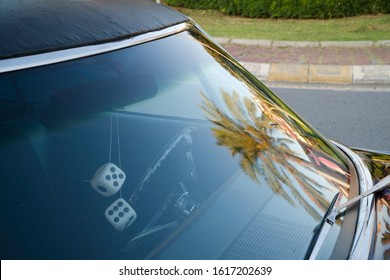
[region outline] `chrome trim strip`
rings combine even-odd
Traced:
[[[40,66],[66,61],[99,54],[116,50],[136,45],[169,36],[181,32],[190,28],[194,24],[191,22],[187,22],[179,24],[160,30],[150,32],[127,39],[113,42],[74,48],[51,52],[40,54],[7,59],[0,60],[0,73],[30,68]]]
[[[374,208],[375,206],[373,194],[361,199],[359,207],[357,226],[354,239],[350,253],[349,259],[356,260],[368,259],[370,255],[371,246],[374,233],[375,223],[374,219],[372,217],[375,213]],[[371,175],[368,169],[361,158],[356,155],[352,150],[341,144],[334,142],[332,142],[350,158],[356,168],[359,179],[360,193],[367,191],[373,187],[373,183]]]

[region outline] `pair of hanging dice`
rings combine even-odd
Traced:
[[[100,167],[96,172],[90,181],[92,188],[102,195],[108,197],[113,195],[117,193],[121,188],[126,179],[126,175],[123,170],[114,164],[110,162]],[[136,219],[137,215],[133,208],[122,198],[117,198],[105,211],[105,217],[117,231],[122,231],[131,225]]]

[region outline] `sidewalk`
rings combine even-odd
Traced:
[[[324,84],[369,85],[373,86],[378,85],[390,86],[390,41],[383,41],[373,42],[369,41],[351,42],[297,42],[236,39],[216,38],[217,42],[219,43],[234,57],[245,67],[255,75],[263,82],[280,82],[310,84]]]

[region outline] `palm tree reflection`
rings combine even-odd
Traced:
[[[315,180],[317,172],[308,159],[303,156],[304,150],[302,146],[292,148],[298,144],[297,140],[286,132],[286,124],[280,116],[276,117],[272,112],[274,108],[267,102],[258,104],[262,101],[246,97],[241,98],[238,93],[234,91],[231,96],[227,92],[221,91],[224,109],[218,108],[216,104],[203,94],[202,108],[207,118],[216,125],[212,130],[218,144],[228,147],[233,156],[239,156],[241,168],[253,179],[260,182],[264,179],[273,191],[294,205],[297,200],[316,220],[320,220],[322,216],[309,201],[311,200],[316,206],[322,210],[326,209],[329,204],[328,199],[323,193],[326,189],[330,189],[331,182],[324,180]]]

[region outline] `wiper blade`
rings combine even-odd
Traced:
[[[337,209],[340,210],[349,206],[361,200],[361,199],[370,195],[378,192],[382,190],[390,185],[390,175],[389,175],[380,181],[378,183],[368,190],[357,196],[353,198],[338,206]]]
[[[330,229],[335,222],[338,211],[337,205],[341,197],[341,193],[339,191],[334,197],[324,216],[322,220],[315,230],[316,231],[313,237],[306,255],[305,259],[311,260],[315,259],[324,242],[327,235]]]
[[[370,189],[351,199],[342,204],[338,205],[341,196],[340,192],[335,195],[320,224],[316,228],[316,232],[313,237],[306,255],[305,259],[313,260],[317,257],[318,253],[321,248],[330,229],[335,222],[340,211],[341,210],[359,201],[363,198],[375,193],[379,192],[385,188],[390,186],[390,175],[389,175],[383,179],[371,188]]]

